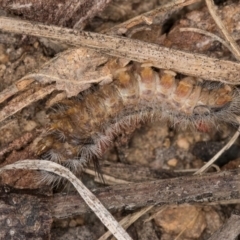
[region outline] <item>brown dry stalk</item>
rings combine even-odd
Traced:
[[[55,86],[53,85],[49,85],[28,96],[27,98],[22,99],[22,100],[17,102],[13,101],[14,102],[9,102],[8,105],[3,108],[0,113],[0,122],[4,120],[8,117],[16,113],[16,112],[32,103],[44,98],[46,96],[55,90]]]
[[[130,240],[132,239],[126,232],[118,223],[114,218],[105,208],[99,200],[93,195],[91,191],[87,189],[83,183],[68,169],[56,163],[44,160],[25,160],[10,164],[5,166],[0,169],[0,173],[6,170],[24,169],[33,170],[43,170],[51,172],[56,174],[69,180],[73,185],[84,200],[88,205],[95,213],[103,223],[112,233],[118,240]]]
[[[192,28],[189,27],[185,28],[181,28],[179,29],[181,33],[182,32],[187,31],[191,32],[195,32],[206,36],[211,37],[214,42],[214,40],[218,41],[231,51],[232,51],[232,49],[227,42],[215,34],[212,33],[201,29],[196,28]],[[232,53],[234,54],[233,51]]]
[[[216,9],[216,5],[215,7],[213,0],[206,0],[206,4],[211,15],[217,25],[225,38],[231,49],[233,54],[238,60],[239,62],[240,58],[240,49],[236,42],[233,38],[229,33],[225,26],[219,17],[215,9]]]
[[[136,183],[124,184],[98,188],[93,190],[94,195],[102,202],[107,209],[111,211],[133,209],[155,205],[166,205],[186,203],[193,204],[205,204],[209,205],[224,204],[239,204],[240,200],[240,170],[236,168],[236,170],[205,174],[201,176],[188,176]],[[49,208],[54,219],[61,219],[84,214],[90,212],[89,208],[82,198],[77,193],[71,194],[59,193],[49,197],[38,196],[45,202],[48,202]],[[14,167],[18,168],[23,167],[22,162],[17,165],[9,165],[4,167],[5,169]],[[46,161],[48,169],[54,166],[53,162]],[[33,166],[24,164],[24,168],[30,169]],[[38,160],[38,163],[42,168],[41,164],[44,160]],[[58,172],[61,171],[61,167],[60,169],[54,169]],[[7,194],[11,197],[11,191]],[[32,160],[27,162],[31,164]],[[14,189],[12,193],[16,193]]]
[[[153,208],[153,206],[149,206],[149,207],[142,208],[142,209],[132,214],[130,214],[123,218],[119,223],[124,229],[126,229],[135,222],[142,216],[148,212]],[[111,232],[109,231],[108,231],[97,240],[106,240],[111,236]]]
[[[122,37],[110,36],[102,34],[80,31],[41,24],[34,24],[26,21],[22,21],[4,17],[0,17],[0,29],[7,32],[30,35],[40,37],[44,37],[56,40],[70,45],[87,47],[98,50],[109,55],[120,57],[140,62],[148,62],[153,66],[159,68],[168,69],[188,75],[195,76],[211,80],[219,81],[231,84],[239,84],[240,72],[240,63],[212,58],[207,57],[203,55],[190,53],[164,47],[157,45]]]
[[[61,0],[19,0],[15,1],[7,0],[0,0],[0,8],[7,12],[28,20],[42,22],[48,24],[52,24],[60,26],[65,26],[70,24],[76,28],[83,28],[87,20],[91,19],[93,17],[98,13],[102,11],[111,0],[74,0],[63,1]]]
[[[175,11],[191,4],[198,2],[200,2],[200,0],[174,0],[172,1],[171,1],[167,4],[161,6],[151,11],[142,14],[122,23],[115,26],[110,29],[105,31],[104,33],[110,34],[112,35],[125,32],[129,29],[141,24],[145,24],[150,25],[156,21],[159,22],[163,22],[168,17]]]
[[[75,23],[73,28],[78,29],[83,29],[87,21],[92,18],[98,13],[102,11],[111,1],[111,0],[94,0],[88,1],[90,0],[85,0],[83,1],[78,1],[76,10],[77,9],[80,9],[80,11],[75,11],[78,13],[79,19],[76,23]]]
[[[34,79],[25,79],[21,80],[21,79],[14,84],[5,89],[1,92],[0,99],[0,103],[4,102],[4,101],[18,92],[24,89],[34,81]]]
[[[224,239],[233,240],[238,239],[238,237],[240,233],[240,216],[239,212],[233,212],[231,216],[225,224],[211,236],[208,240],[215,240]]]
[[[105,207],[113,211],[123,209],[135,209],[155,205],[163,206],[164,205],[187,203],[192,204],[204,204],[202,203],[211,204],[219,203],[224,204],[239,203],[240,197],[239,193],[240,187],[240,170],[235,170],[233,171],[229,171],[205,174],[201,176],[188,176],[137,183],[124,184],[101,188],[94,190],[94,195],[102,202],[104,202]],[[79,197],[75,195],[64,195],[56,194],[51,200],[49,204],[52,213],[55,218],[66,218],[70,216],[84,214],[90,210]],[[70,203],[66,206],[66,202]]]

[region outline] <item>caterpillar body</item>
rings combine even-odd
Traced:
[[[87,163],[91,159],[99,159],[112,144],[115,139],[129,128],[137,125],[141,122],[157,119],[167,119],[174,125],[178,124],[185,126],[191,125],[196,127],[200,124],[215,124],[219,121],[235,124],[237,124],[237,115],[239,111],[239,103],[240,95],[238,89],[231,86],[223,84],[210,84],[198,79],[191,77],[185,77],[179,81],[176,77],[176,73],[168,70],[162,70],[154,69],[147,64],[131,63],[125,67],[117,70],[114,74],[114,81],[107,85],[100,86],[97,90],[89,91],[81,98],[67,99],[61,103],[60,110],[50,114],[50,123],[47,131],[42,137],[37,146],[37,154],[52,161],[57,162],[71,169],[74,173],[78,173]]]

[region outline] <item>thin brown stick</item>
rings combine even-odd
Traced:
[[[138,25],[144,24],[151,25],[155,20],[157,18],[156,22],[157,21],[163,22],[166,18],[168,15],[168,17],[175,11],[184,7],[200,1],[201,0],[175,0],[168,3],[166,4],[146,13],[144,13],[133,18],[118,25],[113,27],[109,30],[107,30],[103,33],[111,34],[112,35],[117,34],[124,33],[129,29],[134,27]],[[162,16],[164,13],[165,17]]]
[[[228,47],[237,60],[240,60],[240,49],[235,41],[232,37],[228,32],[224,25],[218,16],[215,10],[215,6],[213,1],[211,0],[206,0],[206,3],[208,7],[209,11],[213,18],[215,22],[223,34],[227,41],[227,45],[229,45],[229,47]],[[225,151],[231,147],[239,136],[240,134],[240,125],[236,132],[226,145],[214,156],[200,169],[193,174],[199,174],[207,171],[207,170],[223,153]],[[238,119],[238,123],[240,123],[240,119]],[[222,42],[223,43],[226,41]]]
[[[55,85],[49,85],[28,96],[28,97],[18,102],[9,102],[9,104],[1,110],[0,115],[0,122],[4,120],[15,113],[19,111],[30,104],[31,103],[35,102],[43,98],[55,90]]]
[[[232,171],[207,174],[200,176],[188,176],[176,178],[153,181],[149,181],[141,183],[134,183],[118,185],[98,189],[94,191],[95,196],[102,202],[103,202],[106,208],[111,210],[132,209],[155,205],[163,205],[187,203],[217,203],[220,201],[226,204],[230,202],[239,202],[240,197],[239,193],[240,189],[240,169]],[[56,218],[65,218],[70,216],[83,214],[89,211],[89,209],[83,201],[77,196],[62,196],[56,195],[51,199],[49,204],[53,215]]]
[[[200,176],[188,176],[162,180],[153,181],[149,181],[141,183],[122,184],[93,190],[94,195],[103,203],[105,207],[111,211],[126,209],[135,209],[154,205],[165,206],[175,204],[187,203],[192,204],[205,204],[209,205],[224,204],[238,204],[240,201],[240,169],[235,170],[208,174]],[[47,202],[53,218],[60,219],[88,213],[90,210],[88,206],[78,194],[59,194],[61,193],[49,197],[38,196],[45,202]],[[16,190],[7,193],[9,198],[13,197],[16,198]],[[22,194],[21,190],[18,194]]]
[[[112,233],[118,240],[130,240],[132,239],[126,232],[118,223],[114,218],[106,209],[102,204],[85,186],[71,171],[64,167],[56,163],[50,161],[42,160],[25,160],[10,164],[5,166],[0,169],[0,173],[6,170],[24,169],[33,170],[43,170],[51,172],[65,178],[71,182],[76,189],[80,195],[88,205],[94,212],[102,222]]]
[[[206,0],[206,4],[211,15],[217,25],[229,44],[229,45],[232,50],[232,54],[233,53],[237,60],[240,60],[240,49],[239,47],[231,35],[230,35],[225,26],[221,20],[218,16],[217,12],[216,11],[216,6],[213,1],[214,0]]]
[[[240,214],[238,213],[233,213],[226,223],[216,232],[211,236],[208,240],[229,240],[236,240],[240,233]]]
[[[110,29],[105,30],[103,33],[115,35],[113,34],[117,34],[120,29],[120,33],[124,28],[126,32],[130,27],[143,24],[147,21],[145,20],[150,18],[154,19],[157,18],[158,24],[160,24],[164,22],[169,16],[173,12],[183,7],[199,1],[200,0],[173,0],[175,1],[171,1],[171,3],[161,6],[158,8],[128,20],[115,26]],[[8,88],[1,92],[0,99],[0,103],[4,101],[8,98],[19,92],[19,91],[23,89],[22,84],[22,79],[10,86]],[[21,84],[21,88],[19,88],[19,84]],[[103,4],[104,0],[102,3],[102,0],[100,4]],[[95,6],[93,9],[96,10]],[[83,20],[81,17],[80,21]],[[77,28],[76,23],[75,26]],[[31,83],[30,81],[29,84]]]
[[[234,84],[239,84],[240,74],[240,64],[235,62],[216,59],[207,57],[203,55],[189,53],[160,46],[156,44],[151,44],[137,40],[129,39],[122,37],[116,37],[95,33],[80,31],[80,32],[70,29],[51,26],[47,26],[43,24],[33,24],[29,22],[12,19],[10,18],[0,17],[0,29],[7,32],[31,35],[39,37],[44,37],[56,40],[70,45],[79,46],[83,46],[99,50],[110,55],[129,59],[140,62],[149,62],[151,65],[159,68],[168,69],[188,75],[200,77],[211,80],[219,81]]]
[[[91,1],[88,0],[84,1],[79,1],[76,3],[75,10],[82,9],[81,13],[82,12],[86,13],[82,16],[79,16],[80,19],[74,24],[74,28],[77,29],[83,29],[87,21],[92,18],[98,13],[102,11],[111,1],[112,0],[97,0]],[[74,12],[73,10],[72,15]]]
[[[191,32],[195,32],[206,36],[211,37],[213,41],[215,40],[221,43],[222,44],[232,52],[232,48],[230,47],[228,43],[218,36],[212,33],[201,29],[188,27],[186,28],[181,28],[179,29],[181,33],[182,32],[188,31]]]
[[[27,132],[25,133],[20,137],[16,139],[14,139],[11,143],[6,146],[2,148],[0,148],[0,159],[6,154],[14,150],[20,149],[21,148],[33,140],[35,136],[34,135],[33,133]]]
[[[123,218],[119,223],[124,229],[126,229],[136,221],[142,216],[148,212],[153,208],[153,206],[149,206],[149,207],[142,208],[142,209],[132,214],[130,214]],[[111,236],[111,232],[109,231],[107,232],[98,239],[99,240],[106,240]]]
[[[200,174],[206,172],[211,166],[223,153],[224,152],[231,147],[238,137],[239,137],[240,133],[240,126],[238,129],[232,137],[228,142],[218,153],[214,155],[214,157],[207,162],[204,166],[194,173],[194,175]]]
[[[4,102],[7,99],[18,92],[26,87],[31,84],[34,80],[32,79],[26,79],[24,80],[20,80],[10,86],[1,92],[0,99],[0,103]]]
[[[103,176],[99,177],[95,170],[87,169],[88,168],[84,169],[84,172],[95,177],[94,180],[96,182],[102,183],[102,181],[101,177],[104,179],[104,183],[108,185],[125,184],[130,183],[129,181],[121,180],[123,179],[118,179],[114,177],[104,174],[101,175]]]

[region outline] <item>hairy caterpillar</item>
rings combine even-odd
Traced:
[[[173,125],[178,124],[185,126],[191,125],[196,127],[200,124],[215,124],[219,121],[235,124],[237,124],[237,116],[239,109],[238,105],[240,97],[239,92],[236,88],[222,84],[211,84],[189,77],[185,77],[180,80],[176,79],[176,73],[171,71],[154,69],[146,64],[131,63],[131,64],[114,72],[114,81],[108,85],[101,86],[97,89],[87,93],[81,98],[68,99],[62,102],[59,110],[49,115],[50,125],[47,132],[37,144],[37,154],[70,168],[74,173],[78,173],[85,166],[88,161],[100,158],[104,153],[112,144],[113,140],[117,138],[121,133],[127,131],[130,127],[134,127],[141,122],[157,119],[168,119]]]

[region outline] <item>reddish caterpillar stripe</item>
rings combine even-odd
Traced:
[[[59,110],[49,115],[50,125],[47,131],[37,145],[37,154],[52,161],[57,162],[69,168],[75,173],[81,172],[82,168],[86,165],[89,160],[95,160],[101,158],[106,151],[112,144],[115,139],[130,128],[134,128],[141,122],[159,119],[168,119],[173,125],[192,126],[196,127],[200,124],[211,124],[216,125],[218,121],[234,124],[238,124],[236,117],[239,111],[239,103],[240,95],[237,88],[223,84],[210,84],[192,77],[185,77],[180,80],[176,79],[176,73],[171,71],[154,69],[146,64],[131,63],[131,64],[114,72],[114,80],[111,84],[99,86],[97,90],[89,91],[80,98],[67,99],[63,101]]]

